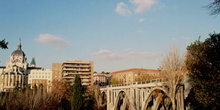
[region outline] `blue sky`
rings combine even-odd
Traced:
[[[166,53],[171,45],[176,45],[182,52],[191,43],[198,39],[200,35],[202,40],[207,38],[209,34],[214,32],[219,33],[220,31],[220,27],[219,16],[209,16],[209,10],[203,7],[211,2],[211,0],[138,0],[0,0],[0,40],[5,39],[9,42],[8,49],[4,50],[0,49],[0,65],[4,66],[9,59],[10,54],[16,49],[20,37],[21,39],[23,52],[24,51],[30,64],[32,56],[35,56],[37,65],[46,68],[51,68],[52,62],[63,62],[67,60],[71,60],[80,59],[84,61],[94,61],[94,71],[109,71],[111,72],[124,69],[135,68],[143,68],[154,69],[158,68],[163,57]]]

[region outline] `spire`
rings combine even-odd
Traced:
[[[32,60],[30,66],[32,67],[36,67],[35,57],[33,55]]]
[[[17,50],[21,50],[21,39],[19,37],[19,42]]]

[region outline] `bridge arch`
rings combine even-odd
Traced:
[[[105,90],[99,90],[98,95],[97,99],[98,97],[98,101],[96,103],[98,104],[99,108],[99,109],[106,110],[107,110],[107,91]],[[96,97],[96,96],[95,95],[95,97]]]
[[[101,104],[107,104],[107,95],[105,91],[102,91],[100,95],[101,95]]]
[[[126,94],[126,91],[120,90],[117,95],[117,96],[114,106],[114,110],[129,110],[129,105],[130,103],[127,95],[129,94]]]
[[[167,93],[167,91],[165,88],[157,87],[156,87],[152,89],[147,95],[145,101],[144,99],[144,104],[143,108],[144,106],[143,110],[148,109],[146,108],[151,107],[153,106],[155,110],[157,110],[162,107],[164,106],[160,105],[164,103],[164,101],[168,102],[171,101]],[[168,103],[168,106],[170,106],[170,103]]]

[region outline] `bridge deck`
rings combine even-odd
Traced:
[[[134,82],[126,84],[118,84],[105,86],[100,88],[100,90],[106,90],[110,88],[113,89],[120,89],[118,88],[122,89],[125,89],[135,87],[141,88],[145,87],[149,87],[162,86],[164,84],[164,80],[162,79],[154,79],[152,80],[142,81]]]

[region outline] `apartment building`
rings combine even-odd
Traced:
[[[60,81],[62,78],[62,63],[52,63],[52,80],[55,81]]]
[[[47,89],[48,93],[49,92],[51,91],[52,77],[52,70],[50,69],[45,69],[47,70],[41,69],[34,69],[36,70],[31,70],[29,75],[28,76],[28,84],[30,84],[32,89],[36,84],[36,86],[43,85],[43,87]]]
[[[152,69],[135,68],[134,68],[133,69],[129,69],[117,71],[110,73],[112,79],[119,81],[121,83],[126,84],[124,83],[129,83],[142,80],[146,80],[154,78],[159,78],[160,76],[160,70]]]
[[[62,69],[63,79],[67,80],[70,84],[73,84],[75,76],[75,75],[79,75],[81,79],[82,85],[85,86],[91,87],[93,84],[93,62],[85,62],[80,60],[77,60],[73,61],[67,61],[63,62],[62,67]]]
[[[95,85],[104,86],[108,84],[108,76],[105,74],[95,73],[93,76],[93,84]]]

